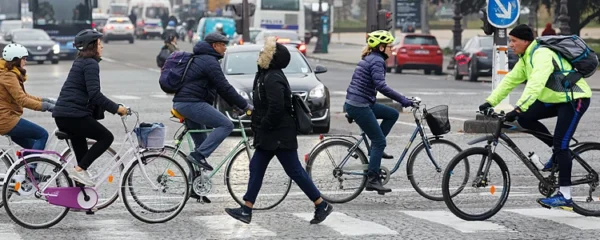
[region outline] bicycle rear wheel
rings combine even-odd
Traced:
[[[11,219],[20,226],[30,229],[39,229],[52,227],[63,219],[69,211],[69,208],[55,205],[49,204],[43,195],[39,192],[38,188],[45,186],[54,187],[73,187],[73,183],[70,179],[65,171],[59,171],[63,167],[53,160],[39,157],[32,157],[27,159],[28,165],[36,163],[36,168],[31,170],[36,172],[40,175],[48,175],[43,182],[37,182],[37,187],[31,181],[31,175],[27,173],[25,162],[20,162],[6,177],[10,180],[2,189],[2,197],[5,204],[4,208]],[[57,175],[53,182],[46,182],[56,175]]]
[[[126,171],[120,184],[122,200],[130,214],[139,220],[148,223],[161,223],[169,221],[178,215],[184,207],[189,196],[189,192],[188,179],[182,166],[170,157],[157,153],[148,155],[141,157],[141,165],[139,160],[135,160],[132,164]],[[152,185],[159,187],[155,190]]]
[[[422,196],[433,201],[443,201],[443,197],[440,184],[444,170],[452,158],[462,151],[460,147],[454,143],[450,141],[442,139],[431,139],[429,141],[430,151],[433,158],[432,160],[427,153],[425,144],[421,143],[414,149],[407,163],[407,175],[413,188]],[[436,168],[432,161],[435,161],[439,168],[439,172]],[[456,195],[459,191],[453,191],[452,196]],[[468,169],[468,162],[465,162],[465,168]],[[465,182],[469,176],[465,175]]]
[[[323,199],[331,203],[345,203],[350,201],[357,197],[364,189],[367,181],[368,161],[362,150],[358,148],[352,153],[349,152],[354,145],[351,141],[339,139],[326,142],[315,150],[308,160],[306,170],[309,176],[320,191]],[[339,166],[343,159],[350,155],[344,166]]]
[[[254,210],[265,210],[272,209],[283,201],[286,197],[290,190],[292,182],[291,178],[286,173],[280,163],[274,159],[272,159],[268,166],[263,180],[262,187],[253,207]],[[250,174],[249,169],[250,161],[253,155],[253,151],[247,152],[247,148],[243,147],[237,151],[237,152],[228,164],[225,174],[225,181],[229,192],[233,199],[240,205],[244,205],[243,195],[246,193]]]
[[[591,180],[591,182],[577,185],[571,185],[571,192],[573,203],[573,211],[584,216],[600,216],[600,201],[598,201],[600,194],[600,188],[599,190],[600,180],[598,174],[600,174],[600,143],[586,143],[574,149],[573,164],[571,177],[573,184],[577,181],[587,181]]]
[[[99,210],[108,207],[116,201],[118,197],[120,177],[125,166],[122,164],[112,171],[110,175],[105,179],[99,179],[101,172],[106,169],[106,167],[115,164],[110,160],[119,161],[119,158],[114,158],[117,154],[115,150],[110,148],[94,161],[94,162],[87,170],[90,174],[95,182],[99,183],[103,182],[100,188],[96,188],[99,197],[98,204],[94,207]],[[72,157],[73,157],[71,149],[67,148],[63,154],[64,159],[68,161]],[[88,140],[88,148],[92,146],[96,141]],[[76,166],[77,161],[71,162]]]
[[[485,148],[477,147],[464,150],[452,159],[444,171],[442,183],[442,191],[444,202],[453,214],[462,219],[469,221],[474,221],[485,220],[493,216],[502,208],[508,197],[510,188],[510,179],[508,170],[505,163],[495,152],[491,159],[488,158],[488,152]],[[491,207],[484,207],[483,205],[491,201]],[[459,194],[450,195],[455,192]],[[483,175],[487,172],[487,176]]]
[[[1,149],[3,150],[0,150],[0,154],[2,154],[6,153],[0,160],[0,187],[5,178],[8,174],[8,170],[11,166],[13,164],[13,160],[5,149]],[[0,209],[3,205],[3,198],[0,198]]]

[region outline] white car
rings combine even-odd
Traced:
[[[103,35],[104,33],[103,39],[105,43],[114,40],[128,40],[133,45],[135,37],[134,34],[134,26],[131,22],[128,17],[110,17],[107,22],[103,29]]]

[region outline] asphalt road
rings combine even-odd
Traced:
[[[76,212],[69,213],[63,221],[50,229],[28,230],[13,223],[4,210],[0,210],[0,239],[229,239],[233,238],[256,239],[362,239],[366,238],[383,239],[597,239],[597,231],[600,227],[600,219],[580,216],[574,213],[560,210],[547,210],[538,206],[534,199],[541,197],[537,190],[538,182],[519,160],[501,146],[497,150],[510,168],[510,196],[502,211],[484,222],[469,222],[458,219],[449,211],[444,203],[427,200],[414,191],[407,177],[404,160],[387,185],[394,192],[382,196],[369,192],[364,192],[351,202],[334,205],[335,211],[326,221],[316,227],[308,223],[314,210],[310,202],[295,184],[286,199],[276,208],[266,211],[255,211],[252,224],[246,225],[229,218],[222,209],[236,206],[222,180],[224,170],[218,173],[212,178],[211,204],[203,204],[190,200],[180,215],[167,223],[150,225],[136,220],[125,209],[121,200],[91,216]],[[112,42],[105,45],[104,60],[100,63],[102,91],[105,95],[138,111],[142,122],[164,122],[168,127],[168,136],[172,136],[181,124],[169,120],[172,99],[161,91],[158,85],[159,70],[155,65],[155,57],[161,45],[160,41],[149,41],[124,42]],[[447,104],[453,130],[443,138],[453,142],[463,149],[470,147],[466,142],[481,135],[461,133],[465,120],[474,118],[477,107],[491,91],[491,84],[454,81],[443,76],[429,76],[417,71],[401,74],[388,74],[386,78],[389,85],[407,96],[420,96],[427,108]],[[359,134],[357,125],[347,123],[342,112],[346,88],[351,78],[354,66],[309,60],[311,65],[321,64],[330,70],[319,77],[329,89],[331,96],[332,127],[330,134]],[[71,65],[72,61],[62,61],[57,65],[38,65],[34,63],[27,67],[29,76],[25,89],[31,94],[44,97],[56,97]],[[407,145],[415,127],[413,114],[406,108],[388,138],[386,151],[398,158]],[[575,135],[578,140],[596,141],[599,102],[594,98]],[[417,158],[414,173],[423,186],[438,191],[441,176],[426,162],[427,158],[421,155]],[[550,157],[551,151],[534,138],[520,134],[510,134],[525,153],[535,151],[543,161]],[[285,182],[284,172],[275,160],[264,182],[262,193],[276,194]],[[497,197],[488,187],[484,192],[464,194],[465,208],[474,209],[489,206]],[[102,122],[116,135],[113,148],[118,149],[125,138],[121,119],[108,113]],[[51,114],[26,110],[24,117],[41,125],[51,132],[55,127]],[[215,166],[240,140],[234,136],[225,141],[208,160]],[[248,161],[237,164],[236,193],[243,194]],[[318,135],[300,136],[300,158],[319,142]],[[443,166],[457,153],[448,148],[440,150],[434,144],[433,153]],[[326,195],[333,192],[331,178],[314,179],[320,190]],[[595,169],[599,169],[600,152],[585,158]],[[34,214],[47,205],[40,203],[26,208]],[[511,103],[515,103],[522,90],[521,86],[510,95]],[[382,165],[392,170],[397,161],[383,159]],[[326,173],[325,164],[317,164],[313,174]],[[489,179],[497,189],[502,189],[501,182],[493,175],[496,181]],[[191,52],[192,45],[183,42],[180,47]],[[548,128],[553,129],[554,122],[547,119]],[[574,191],[574,196],[582,196],[583,190]],[[596,201],[600,195],[594,192],[593,196]],[[409,148],[415,148],[418,139]]]

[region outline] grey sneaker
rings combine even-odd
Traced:
[[[76,171],[75,168],[67,168],[67,171],[69,175],[73,180],[85,185],[86,186],[90,187],[94,187],[95,186],[95,182],[91,180],[91,179],[88,172],[86,171]]]

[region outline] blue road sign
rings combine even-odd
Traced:
[[[500,28],[506,28],[514,24],[517,20],[520,14],[520,0],[487,0],[487,18],[489,23],[495,27]]]

